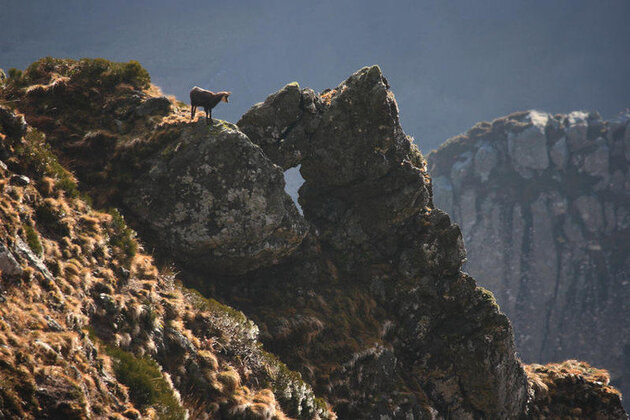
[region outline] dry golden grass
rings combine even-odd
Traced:
[[[48,196],[52,195],[55,190],[55,188],[56,182],[54,178],[46,176],[44,176],[40,181],[39,190],[43,196]]]
[[[184,393],[183,399],[190,408],[191,418],[214,418],[216,413],[240,412],[247,418],[285,418],[272,390],[243,384],[253,375],[246,362],[224,351],[237,338],[238,330],[209,333],[206,329],[191,327],[200,316],[212,322],[232,315],[192,304],[179,287],[173,287],[172,275],[160,274],[152,258],[130,237],[137,247],[136,255],[127,255],[120,245],[111,241],[117,220],[110,214],[95,210],[68,186],[77,180],[71,174],[47,173],[31,176],[33,182],[26,187],[12,186],[7,182],[10,172],[0,170],[0,242],[18,235],[26,239],[22,220],[32,220],[35,233],[40,237],[43,249],[41,258],[54,278],[51,282],[32,264],[20,259],[24,273],[20,278],[8,278],[0,272],[5,300],[0,306],[0,398],[4,391],[25,402],[29,397],[19,394],[19,384],[28,383],[72,399],[72,409],[94,418],[123,418],[123,414],[131,417],[160,418],[159,406],[142,406],[129,399],[128,387],[118,378],[114,363],[104,350],[109,346],[123,349],[136,357],[163,358],[163,336],[166,326],[175,329],[189,346],[181,358],[169,354],[161,367],[172,376],[172,382]],[[124,127],[120,135],[112,126],[103,128],[116,133],[124,147],[146,146],[151,140],[161,144],[169,140],[169,129],[189,123],[190,108],[171,98],[172,112],[165,116],[139,118]],[[56,90],[69,89],[74,94],[82,94],[72,79],[61,74],[66,65],[54,60],[40,64],[40,73],[48,66],[57,70],[38,76],[37,83],[21,94],[35,99],[27,105],[37,109],[39,95],[54,95]],[[90,121],[80,120],[81,112],[53,119],[33,112],[27,118],[58,133],[71,133],[75,124],[93,125]],[[208,384],[191,386],[187,365],[191,360],[199,365]],[[17,418],[35,418],[36,407],[27,404],[8,415]],[[137,87],[120,83],[112,89],[114,95],[136,94]],[[154,85],[143,91],[150,96],[162,96],[162,92]],[[90,95],[103,93],[91,86]],[[157,133],[147,140],[146,132]]]
[[[335,96],[337,92],[337,89],[332,89],[334,90],[329,90],[329,91],[320,95],[320,97],[323,103],[327,104],[325,105],[330,105],[331,99],[332,101],[333,96]]]
[[[537,364],[523,365],[528,378],[528,384],[532,393],[534,402],[533,409],[537,411],[530,414],[536,417],[553,418],[617,418],[617,416],[607,412],[616,406],[620,407],[620,392],[609,385],[610,377],[606,370],[593,368],[588,363],[574,360],[568,360],[561,363],[552,363],[544,365]],[[564,398],[555,398],[559,393]],[[614,400],[618,404],[613,404]]]

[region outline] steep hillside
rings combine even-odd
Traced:
[[[117,210],[97,211],[89,203],[90,199],[80,194],[73,176],[58,163],[42,133],[27,125],[22,117],[0,105],[0,277],[0,418],[16,419],[41,418],[139,418],[182,419],[188,413],[191,418],[335,418],[324,402],[314,398],[311,388],[272,355],[263,351],[258,340],[258,328],[241,313],[180,286],[170,266],[158,270],[151,256],[147,255]]]
[[[611,121],[603,121],[597,114],[578,112],[556,116],[534,111],[530,111],[479,124],[466,133],[450,140],[428,158],[433,179],[435,203],[454,217],[461,225],[468,253],[467,270],[493,292],[514,325],[518,353],[526,361],[558,361],[568,358],[578,358],[610,370],[614,383],[624,391],[630,391],[630,276],[630,114],[623,114]]]
[[[218,121],[210,127],[203,120],[187,121],[187,106],[161,96],[140,67],[95,60],[80,61],[44,59],[9,79],[0,96],[26,116],[26,121],[46,135],[45,143],[78,178],[81,191],[91,197],[96,208],[118,206],[163,266],[173,266],[184,283],[209,297],[236,307],[257,323],[263,345],[296,371],[345,418],[508,418],[544,415],[625,418],[618,393],[607,385],[606,374],[574,361],[561,365],[523,367],[516,358],[511,327],[490,294],[460,270],[465,253],[460,232],[445,213],[433,208],[431,186],[424,159],[400,126],[395,99],[378,67],[364,67],[336,88],[319,94],[292,83],[246,113],[236,125]],[[170,373],[180,394],[205,395],[207,384],[191,383],[200,364],[179,362],[173,354],[191,352],[208,341],[206,330],[246,335],[248,350],[221,361],[238,371],[230,389],[239,395],[196,405],[226,417],[269,418],[257,408],[262,394],[268,397],[266,409],[304,418],[331,415],[303,383],[255,345],[255,327],[236,312],[211,301],[202,308],[238,317],[241,329],[215,322],[188,322],[180,305],[171,311],[167,301],[154,304],[177,320],[158,324],[157,331],[177,350],[139,350],[94,329],[106,346],[121,345],[136,356],[148,355]],[[282,170],[300,164],[305,183],[300,191],[301,216],[284,190]],[[19,141],[0,155],[18,174],[23,157],[16,157]],[[227,348],[211,339],[209,351]],[[191,295],[174,285],[168,293]],[[121,288],[120,300],[134,295]]]

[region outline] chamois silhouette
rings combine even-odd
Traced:
[[[231,94],[231,92],[223,91],[215,93],[195,86],[190,90],[191,110],[191,120],[195,117],[197,106],[202,106],[206,113],[206,121],[212,124],[212,109],[221,101],[228,103],[228,98]]]

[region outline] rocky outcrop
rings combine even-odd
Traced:
[[[287,138],[290,130],[303,116],[317,112],[315,97],[315,93],[311,90],[302,91],[297,83],[291,83],[276,93],[270,96],[262,103],[254,105],[238,122],[239,129],[254,143],[260,146],[268,157],[275,163],[285,169],[296,166],[301,157],[292,137]]]
[[[312,389],[275,357],[263,351],[258,340],[258,327],[241,313],[175,284],[175,274],[158,267],[137,242],[119,213],[97,211],[76,195],[75,185],[31,127],[25,137],[8,140],[0,127],[0,153],[9,158],[0,167],[0,419],[160,418],[179,419],[249,418],[282,420],[288,416],[304,418],[335,418],[324,401],[315,398]],[[26,173],[34,182],[10,183],[11,179]]]
[[[299,107],[291,114],[295,119],[283,122],[288,128],[278,130],[280,137],[254,137],[265,145],[268,154],[286,163],[283,150],[297,150],[293,164],[300,164],[305,183],[300,190],[300,201],[305,217],[313,227],[322,252],[305,257],[317,264],[324,261],[338,270],[339,281],[353,283],[369,289],[368,295],[384,310],[387,334],[377,338],[384,341],[384,348],[366,346],[340,360],[342,365],[325,374],[336,379],[320,382],[322,387],[333,387],[331,399],[344,417],[371,417],[376,412],[393,416],[430,416],[431,409],[457,417],[472,416],[475,411],[498,417],[525,411],[525,377],[515,357],[508,320],[497,310],[490,295],[475,287],[474,281],[458,272],[465,255],[459,230],[442,211],[430,209],[430,190],[422,156],[400,127],[396,101],[378,67],[361,69],[336,88],[314,99],[310,90],[305,89],[299,97],[311,100],[290,101]],[[247,132],[258,133],[273,125],[274,108],[290,94],[298,99],[294,86],[288,86],[245,114],[238,124]],[[438,324],[460,323],[467,325],[466,330],[444,335],[432,333]],[[387,371],[399,379],[378,378],[375,383],[358,372]],[[420,386],[427,393],[413,398],[396,396],[406,387]],[[273,274],[299,284],[310,284],[303,272],[296,277],[277,271]],[[311,285],[312,292],[327,299],[334,299]],[[318,316],[325,329],[332,320]],[[471,347],[479,349],[478,358],[469,352]],[[272,319],[258,318],[266,326]],[[348,393],[350,402],[338,398]],[[293,351],[289,346],[281,354]],[[269,341],[276,339],[271,331]],[[381,399],[392,399],[385,405]]]
[[[307,232],[306,224],[298,212],[293,202],[284,191],[284,180],[282,170],[268,160],[260,149],[233,126],[225,125],[211,129],[201,121],[182,129],[174,140],[159,153],[154,154],[146,165],[148,169],[122,194],[125,207],[142,223],[144,230],[163,246],[165,252],[189,266],[221,273],[238,274],[276,262],[292,252],[299,246]]]
[[[276,263],[297,248],[307,232],[306,224],[285,192],[282,170],[269,161],[262,151],[233,125],[223,123],[210,127],[205,123],[188,124],[185,112],[165,96],[151,96],[160,93],[158,88],[142,89],[146,71],[126,64],[94,60],[71,61],[44,59],[30,66],[21,80],[7,86],[5,96],[17,98],[30,123],[48,134],[48,140],[84,182],[91,186],[96,204],[105,207],[115,205],[123,208],[145,238],[160,244],[159,249],[168,256],[189,266],[229,274],[238,274]],[[3,118],[0,111],[0,121],[14,121],[10,127],[18,126],[17,119]],[[125,82],[117,85],[108,83],[109,78]]]
[[[526,366],[530,388],[530,393],[533,403],[530,415],[535,418],[587,418],[591,419],[608,418],[628,418],[620,403],[620,393],[609,385],[609,375],[607,371],[594,368],[587,363],[574,360],[569,360],[562,363],[543,365],[535,364]],[[554,398],[560,394],[564,398]],[[609,403],[615,401],[614,405]]]
[[[307,383],[330,403],[340,418],[511,418],[530,415],[565,394],[550,394],[534,401],[526,372],[515,355],[511,325],[490,294],[460,269],[465,256],[461,232],[444,212],[433,207],[430,181],[423,156],[401,128],[395,98],[378,66],[362,68],[334,89],[318,94],[293,83],[254,107],[235,126],[221,122],[211,125],[188,121],[188,110],[175,103],[166,115],[140,115],[134,110],[151,95],[137,85],[131,93],[126,86],[103,87],[93,106],[106,111],[88,124],[67,108],[40,106],[42,96],[49,103],[64,103],[69,92],[82,97],[80,71],[65,72],[67,62],[52,67],[66,78],[60,90],[45,75],[51,65],[37,67],[37,96],[28,95],[36,89],[10,84],[6,94],[18,103],[21,112],[48,135],[47,141],[65,162],[72,164],[85,189],[102,205],[119,204],[150,247],[169,264],[174,260],[180,279],[203,294],[241,309],[258,327],[215,301],[202,299],[205,309],[221,308],[237,325],[207,314],[184,313],[186,302],[196,301],[158,293],[161,319],[146,315],[155,360],[176,378],[173,384],[193,396],[211,386],[213,402],[198,412],[268,419],[270,411],[307,419],[330,415],[324,403],[314,398]],[[107,289],[98,288],[94,295],[98,324],[104,332],[108,321],[133,316]],[[299,164],[305,182],[300,191],[301,217],[282,190],[282,170]],[[221,373],[207,354],[195,355],[195,349],[223,351],[241,361],[236,377],[222,366]],[[257,331],[264,346],[301,375],[267,361],[274,358],[255,345]],[[131,253],[130,232],[124,229],[111,240]],[[600,411],[614,416],[620,401],[608,400]],[[102,150],[98,165],[88,158],[89,150]],[[125,325],[119,336],[124,347],[129,331]],[[465,174],[469,163],[463,162],[457,173]],[[263,398],[267,385],[274,398]],[[143,273],[137,269],[131,274],[142,280]],[[140,285],[129,294],[141,296]],[[225,341],[212,334],[227,333]]]
[[[474,126],[469,132],[449,140],[428,158],[433,184],[435,205],[444,209],[461,225],[468,254],[466,269],[486,287],[493,291],[501,307],[509,316],[514,326],[518,352],[525,362],[546,362],[577,358],[611,370],[612,382],[630,393],[630,326],[625,321],[630,315],[630,126],[630,114],[623,114],[610,121],[604,121],[597,114],[580,112],[556,116],[530,110]]]

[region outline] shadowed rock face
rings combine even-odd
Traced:
[[[280,164],[301,165],[301,173],[305,180],[299,198],[305,217],[311,224],[320,250],[303,256],[298,264],[333,265],[342,284],[348,282],[361,285],[384,312],[380,325],[384,331],[354,353],[340,358],[341,366],[314,375],[320,389],[328,389],[340,415],[347,418],[372,417],[378,413],[387,416],[429,416],[436,411],[460,418],[472,417],[478,413],[493,417],[504,417],[524,412],[526,392],[525,376],[514,354],[510,325],[494,304],[491,294],[475,287],[474,281],[458,271],[465,256],[459,230],[442,211],[431,209],[431,194],[422,156],[400,127],[396,102],[378,67],[369,67],[359,71],[332,91],[316,96],[308,88],[299,92],[295,85],[289,85],[246,113],[237,125]],[[330,301],[345,293],[341,287],[330,295],[310,283],[304,272],[295,276],[277,269],[273,275],[309,287],[310,292]],[[286,355],[298,350],[288,344],[276,351]],[[320,313],[317,318],[326,328],[334,322]],[[274,127],[275,115],[292,116]],[[256,319],[264,326],[274,322],[263,315]],[[271,344],[277,339],[271,327],[267,338]],[[403,397],[404,389],[423,389]],[[314,337],[314,341],[328,341],[323,333]],[[252,313],[264,313],[264,308],[256,306]],[[343,312],[332,316],[346,317]]]
[[[579,112],[556,116],[534,111],[530,111],[479,124],[466,133],[448,141],[428,158],[430,171],[434,179],[434,201],[460,223],[468,252],[467,270],[494,293],[502,308],[513,322],[519,354],[527,362],[546,362],[577,358],[611,370],[612,382],[630,393],[630,326],[626,321],[630,316],[630,142],[629,114],[624,114],[610,121],[602,121],[598,115]]]
[[[238,123],[240,129],[264,149],[267,155],[276,159],[275,163],[294,166],[301,164],[300,171],[305,181],[300,191],[300,202],[306,217],[318,230],[318,237],[329,246],[362,264],[373,258],[392,258],[397,245],[380,242],[392,238],[390,229],[424,210],[430,204],[430,194],[424,178],[424,159],[399,125],[397,103],[378,67],[369,67],[356,73],[338,87],[318,97],[309,89],[299,90],[295,84],[289,85],[246,113]],[[292,115],[292,119],[282,119],[278,126],[275,115]],[[458,265],[463,255],[454,258],[454,266]],[[265,132],[282,133],[277,136],[261,134]],[[291,106],[296,107],[292,113],[288,111]]]
[[[260,340],[332,405],[340,418],[513,418],[544,411],[543,403],[552,408],[556,399],[569,399],[568,407],[579,407],[582,402],[542,389],[531,400],[533,388],[515,354],[511,325],[490,294],[460,269],[465,256],[461,232],[446,213],[433,207],[431,184],[422,155],[400,127],[396,102],[378,66],[361,69],[334,89],[318,95],[293,83],[252,108],[236,126],[221,123],[209,126],[188,120],[188,110],[174,104],[168,114],[153,116],[131,111],[150,99],[147,94],[130,103],[123,87],[93,98],[104,98],[120,124],[103,115],[91,125],[66,113],[68,108],[41,106],[38,98],[21,98],[26,118],[48,132],[55,150],[67,161],[76,163],[77,175],[101,204],[120,203],[149,246],[174,257],[181,279],[210,296],[243,310],[260,327]],[[273,385],[281,406],[290,417],[310,418],[327,413],[305,384],[298,390],[299,379],[288,370],[274,373],[279,382]],[[305,182],[299,193],[304,216],[300,216],[283,189],[282,170],[299,164]],[[41,93],[49,105],[65,92],[83,93],[70,78],[64,90],[48,88],[49,81],[42,81]],[[182,349],[188,346],[172,325],[163,328],[171,347]],[[612,413],[619,408],[618,396],[602,402],[601,413]],[[454,172],[463,178],[475,155],[469,154]],[[105,146],[96,164],[85,157],[103,141]],[[491,162],[500,156],[487,149],[479,160]],[[208,321],[198,328],[231,329]],[[597,384],[584,379],[586,394]],[[514,150],[522,150],[524,141],[516,140]],[[531,161],[522,161],[523,168],[531,171]],[[22,91],[12,90],[12,98],[19,98]],[[243,360],[248,364],[250,353],[242,353]],[[74,141],[66,145],[68,132]],[[197,318],[185,322],[195,325]]]

